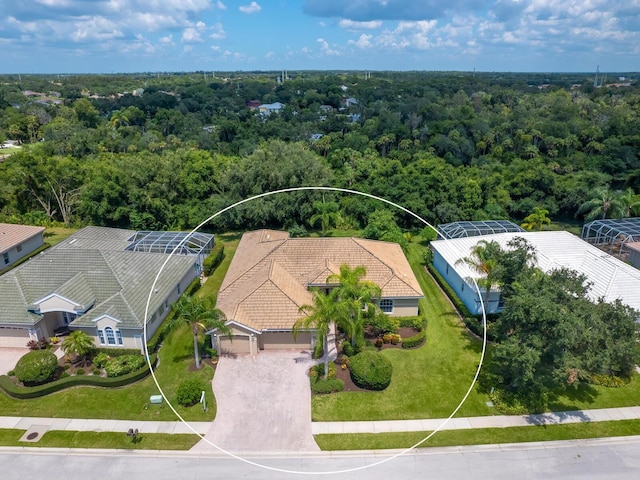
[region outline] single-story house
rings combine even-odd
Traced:
[[[9,267],[21,259],[43,246],[44,242],[43,236],[45,229],[44,227],[35,226],[0,223],[0,270]]]
[[[606,301],[612,302],[618,299],[631,307],[640,311],[640,271],[610,255],[567,231],[544,231],[542,232],[512,232],[434,241],[430,243],[434,250],[434,266],[468,308],[472,314],[481,314],[480,299],[471,279],[480,279],[480,275],[459,259],[471,256],[472,248],[480,241],[496,241],[503,248],[508,248],[507,243],[515,237],[525,238],[536,250],[536,265],[546,272],[563,267],[571,269],[586,276],[587,281],[591,283],[590,295],[592,299],[602,298]],[[501,311],[503,306],[499,288],[495,287],[490,291],[486,309],[487,313],[496,313]],[[486,301],[484,288],[481,287],[482,301]]]
[[[170,305],[177,300],[193,280],[199,276],[203,258],[212,247],[213,239],[211,235],[176,232],[142,232],[102,227],[87,227],[80,230],[61,243],[22,264],[0,277],[0,346],[24,347],[28,341],[51,338],[60,329],[81,330],[93,337],[96,345],[118,348],[142,348],[145,321],[147,326],[147,338],[152,336],[168,313]],[[151,288],[162,266],[164,268],[151,294]],[[171,254],[183,239],[182,247]],[[147,320],[145,313],[150,294]]]
[[[289,238],[287,231],[259,230],[244,234],[221,286],[217,299],[217,307],[224,312],[233,335],[231,340],[212,331],[212,345],[220,352],[245,353],[255,354],[260,350],[295,348],[311,348],[315,341],[314,331],[302,331],[294,338],[292,333],[295,322],[301,318],[300,306],[313,303],[310,287],[328,289],[335,285],[327,284],[327,278],[333,274],[339,274],[340,266],[345,263],[352,267],[363,265],[366,269],[366,279],[375,283],[381,288],[382,296],[377,301],[383,311],[390,315],[401,316],[417,315],[419,300],[423,297],[423,293],[400,246],[392,243],[354,238]]]

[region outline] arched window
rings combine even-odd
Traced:
[[[116,339],[115,334],[112,328],[107,326],[104,330],[108,346],[109,345],[116,345]]]

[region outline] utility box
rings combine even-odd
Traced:
[[[161,395],[151,395],[149,399],[150,403],[153,404],[161,404],[163,401],[163,396]]]

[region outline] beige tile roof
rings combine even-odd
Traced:
[[[13,224],[0,223],[0,254],[6,252],[12,248],[38,234],[42,233],[46,229],[43,227]]]
[[[290,329],[300,316],[298,312],[301,305],[311,303],[312,296],[307,287],[311,285],[323,285],[330,274],[339,273],[339,266],[346,263],[352,267],[363,265],[367,271],[365,279],[376,283],[382,290],[382,296],[386,298],[420,298],[424,295],[399,245],[385,242],[350,238],[289,238],[286,232],[259,230],[244,234],[221,287],[218,297],[218,306],[229,318],[258,330],[271,329]]]

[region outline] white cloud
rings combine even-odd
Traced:
[[[316,40],[320,45],[321,52],[327,55],[334,56],[340,56],[341,54],[338,50],[331,48],[327,41],[322,38],[319,38]]]
[[[226,37],[226,33],[221,23],[216,23],[210,27],[212,31],[211,35],[210,33],[210,38],[216,39],[218,40],[223,39]]]
[[[194,28],[186,28],[183,32],[180,40],[184,43],[201,43],[202,39],[198,30]]]
[[[218,0],[216,3],[216,8],[220,10],[225,10],[227,9],[226,5],[222,3],[222,2]]]
[[[373,47],[374,45],[371,41],[373,37],[372,35],[366,34],[361,34],[359,38],[355,41],[350,39],[349,43],[352,44],[361,49],[367,49]]]
[[[249,14],[253,14],[261,11],[262,7],[256,2],[252,1],[250,5],[242,6],[239,7],[239,10],[244,13]]]
[[[375,21],[359,22],[346,19],[341,19],[338,24],[339,27],[350,30],[357,30],[374,29],[378,28],[382,25],[382,21]]]
[[[159,43],[164,44],[172,45],[174,44],[172,35],[171,34],[164,37],[162,37],[159,39]]]

